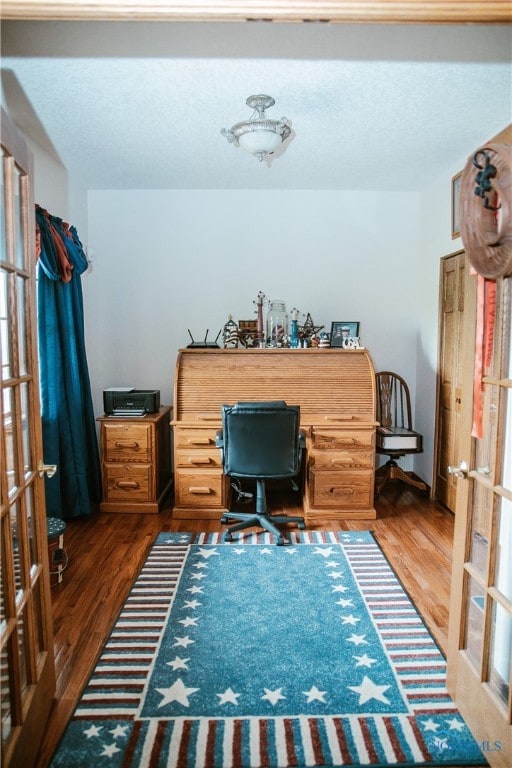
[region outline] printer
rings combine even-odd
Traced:
[[[134,388],[110,388],[103,391],[103,400],[105,413],[112,416],[143,416],[148,413],[153,413],[158,411],[160,407],[160,390],[138,390]]]

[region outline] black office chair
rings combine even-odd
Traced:
[[[376,453],[388,456],[388,461],[376,471],[375,488],[375,496],[379,495],[385,485],[389,480],[398,479],[428,494],[430,487],[412,472],[403,470],[395,460],[404,456],[423,452],[422,435],[412,429],[412,415],[409,389],[404,379],[397,374],[389,371],[376,372],[377,396],[377,421],[381,423],[377,430]]]
[[[233,406],[227,405],[222,406],[222,430],[217,433],[216,445],[223,450],[223,465],[225,474],[233,478],[253,478],[256,482],[256,500],[255,511],[248,512],[230,511],[222,516],[221,523],[229,523],[230,519],[240,521],[228,527],[223,540],[232,541],[232,533],[254,526],[258,526],[276,535],[278,546],[286,543],[283,534],[275,524],[298,523],[299,530],[305,528],[304,518],[281,515],[271,515],[267,507],[266,492],[266,479],[295,478],[299,473],[302,450],[305,446],[305,437],[299,428],[300,406],[289,406],[283,401],[241,402]]]

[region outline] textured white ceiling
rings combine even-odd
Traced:
[[[17,123],[59,156],[72,175],[86,188],[106,189],[155,188],[223,188],[415,190],[456,161],[462,145],[470,150],[511,123],[511,27],[492,25],[351,25],[251,23],[214,24],[6,22],[2,26],[4,100]],[[277,102],[268,117],[288,117],[292,123],[292,137],[269,165],[230,145],[219,131],[251,115],[245,99],[253,93],[270,93]],[[487,126],[488,136],[481,136],[482,125]]]

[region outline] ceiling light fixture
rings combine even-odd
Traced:
[[[222,129],[221,134],[227,138],[228,142],[233,143],[236,147],[240,146],[248,152],[257,157],[260,163],[268,155],[272,154],[291,134],[290,122],[285,116],[278,120],[271,120],[266,117],[265,111],[276,103],[271,96],[261,94],[250,96],[245,103],[254,110],[253,115],[248,120],[237,123],[230,129]]]

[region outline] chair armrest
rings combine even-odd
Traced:
[[[219,429],[216,433],[216,439],[215,437],[216,443],[216,447],[221,448],[223,448],[224,444],[223,437],[223,431]]]
[[[299,430],[298,440],[300,449],[304,449],[306,446],[306,435],[305,431],[301,430]]]

